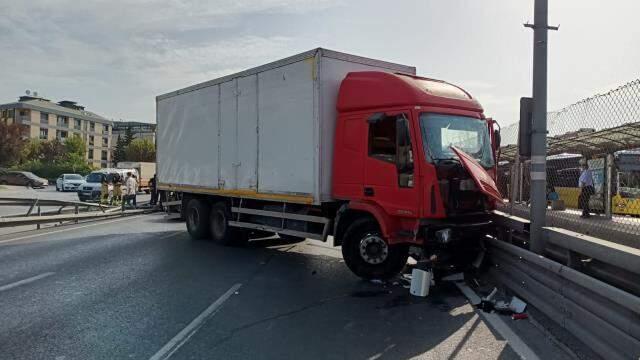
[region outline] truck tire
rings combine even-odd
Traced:
[[[206,201],[195,198],[188,201],[186,212],[186,221],[187,229],[191,237],[195,239],[204,239],[209,237],[210,231],[209,221],[211,208],[210,208]]]
[[[248,232],[234,227],[229,226],[228,222],[231,218],[231,214],[228,208],[224,202],[217,202],[212,206],[209,220],[210,226],[210,231],[213,241],[221,245],[230,246],[243,246],[249,241]]]
[[[382,236],[380,229],[375,220],[367,218],[359,218],[349,225],[343,237],[342,250],[343,258],[346,264],[353,273],[362,278],[367,280],[374,279],[388,279],[398,274],[405,267],[408,257],[408,246],[404,245],[388,245]]]

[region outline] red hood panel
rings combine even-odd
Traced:
[[[500,202],[504,201],[498,189],[494,180],[484,168],[479,164],[477,160],[462,150],[452,146],[451,148],[459,158],[462,164],[474,180],[479,189],[487,196]]]

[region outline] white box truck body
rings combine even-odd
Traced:
[[[414,74],[416,68],[322,49],[316,49],[304,53],[238,73],[192,86],[157,97],[157,160],[159,189],[314,204],[331,201],[331,184],[332,154],[336,117],[336,100],[340,84],[348,72],[361,71],[379,71]]]

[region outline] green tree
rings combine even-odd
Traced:
[[[64,143],[65,152],[64,156],[77,155],[83,158],[85,157],[87,147],[85,142],[79,135],[74,135],[67,138]]]
[[[21,162],[26,162],[32,160],[39,160],[41,156],[42,152],[42,141],[38,139],[31,139],[26,142],[23,148],[21,158]]]
[[[116,146],[113,153],[113,161],[116,165],[119,162],[125,161],[126,155],[126,146],[124,138],[122,136],[118,136],[117,143],[116,141]]]
[[[65,147],[61,141],[56,139],[49,141],[42,141],[41,146],[40,160],[41,160],[45,163],[54,163],[54,162],[62,159],[64,155],[65,151]]]
[[[24,131],[20,124],[11,124],[9,125],[4,122],[0,122],[0,166],[9,166],[18,163],[20,160],[26,141],[23,137]]]
[[[134,139],[134,135],[131,126],[127,126],[125,129],[125,136],[124,140],[125,146],[129,146],[132,142]]]
[[[126,148],[126,161],[145,162],[155,162],[155,146],[153,142],[147,139],[134,139]]]

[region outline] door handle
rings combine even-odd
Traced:
[[[364,196],[374,196],[374,189],[370,187],[365,187],[364,190]]]

